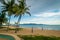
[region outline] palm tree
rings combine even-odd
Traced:
[[[8,18],[7,18],[5,13],[0,13],[0,25],[1,27],[3,23],[7,23]]]
[[[27,7],[26,2],[26,0],[22,0],[18,1],[19,3],[19,5],[16,4],[16,6],[15,4],[16,10],[14,10],[15,12],[15,17],[19,17],[17,23],[18,28],[19,27],[19,23],[21,19],[21,17],[25,14],[29,14],[31,17],[31,14],[27,11],[29,11],[29,7]],[[16,27],[15,33],[17,33],[17,29]],[[15,8],[14,7],[14,9],[15,9]]]
[[[7,12],[9,17],[9,23],[7,28],[7,32],[10,24],[11,15],[12,16],[13,15],[13,11],[12,11],[14,3],[15,3],[15,0],[10,0],[12,1],[7,0],[7,2],[4,0],[0,2],[3,4],[2,8],[3,6],[2,11],[3,12],[7,13],[5,12]]]

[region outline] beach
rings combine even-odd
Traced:
[[[32,29],[30,28],[24,28],[23,30],[18,32],[17,34],[26,35],[35,35],[40,36],[38,35],[49,36],[53,36],[60,37],[60,31],[54,30],[42,30],[34,28],[33,31],[33,32],[32,34]]]
[[[34,35],[41,36],[39,35],[48,36],[53,36],[60,37],[60,30],[43,30],[35,28],[34,27],[32,31],[32,28],[22,28],[22,30],[19,30],[16,34],[15,32],[14,34],[15,30],[10,30],[7,32],[5,30],[1,30],[0,28],[0,33],[6,33],[17,35]]]

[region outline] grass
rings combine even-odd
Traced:
[[[0,27],[0,29],[6,30],[7,28],[8,27]],[[8,28],[10,30],[16,30],[16,28]],[[23,28],[17,28],[19,30],[23,30]]]
[[[45,36],[36,36],[28,35],[30,36],[26,35],[23,36],[17,35],[24,40],[60,40],[60,37],[50,36],[51,37]]]
[[[7,28],[5,27],[0,27],[0,29]]]

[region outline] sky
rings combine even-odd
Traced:
[[[31,16],[30,16],[27,14],[26,13],[23,17],[22,15],[22,18],[20,22],[21,24],[26,23],[32,23],[41,24],[45,24],[56,25],[60,25],[60,0],[26,0],[27,6],[31,6],[29,7],[30,9]],[[13,23],[17,22],[18,18],[14,18],[12,15],[11,22],[12,23]],[[0,6],[0,10],[1,12],[1,8]],[[13,19],[13,20],[12,21],[12,19]]]

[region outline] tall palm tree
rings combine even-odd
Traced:
[[[7,32],[10,24],[11,15],[13,15],[13,11],[12,11],[14,3],[15,3],[15,0],[10,0],[12,1],[8,0],[4,1],[6,0],[2,0],[1,3],[3,4],[2,8],[3,6],[2,11],[3,12],[7,13],[5,12],[7,12],[9,17],[9,23],[7,28]],[[6,3],[6,1],[7,1],[7,2]]]
[[[27,7],[26,2],[26,0],[22,0],[18,1],[19,3],[20,4],[16,6],[16,5],[14,6],[18,9],[14,10],[15,12],[15,17],[19,17],[17,23],[18,28],[19,27],[19,23],[21,19],[21,17],[25,14],[29,14],[31,17],[31,14],[29,12],[29,7]],[[15,33],[17,33],[17,29],[16,28]],[[14,9],[15,9],[15,8],[14,7]]]

